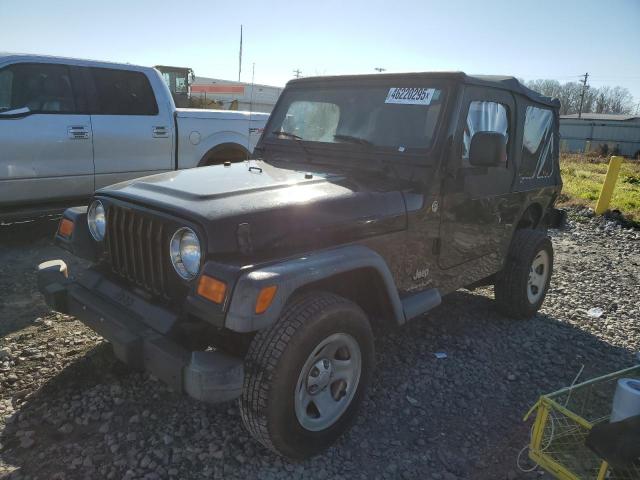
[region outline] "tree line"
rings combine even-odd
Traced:
[[[627,88],[616,86],[588,87],[585,92],[582,109],[582,113],[598,113],[629,114],[633,112],[634,107],[632,95]],[[527,87],[546,96],[558,98],[561,102],[560,115],[577,114],[580,108],[580,99],[583,87],[582,83],[576,82],[569,82],[562,84],[558,80],[544,79],[524,82]]]

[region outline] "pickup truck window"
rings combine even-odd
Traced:
[[[390,86],[357,87],[307,88],[288,91],[272,115],[273,121],[269,137],[292,142],[296,138],[302,141],[392,148],[401,152],[411,149],[425,149],[431,146],[444,98],[442,90],[423,85],[412,87],[397,87]]]
[[[13,77],[13,73],[9,68],[4,70],[0,71],[0,111],[7,110],[11,109],[11,96]]]
[[[17,109],[27,107],[34,113],[76,113],[76,105],[70,77],[68,67],[56,64],[19,64],[9,66],[0,71],[0,111]]]
[[[95,83],[98,107],[97,114],[112,115],[158,115],[158,108],[153,91],[147,78],[143,73],[113,69],[97,68],[90,68]]]

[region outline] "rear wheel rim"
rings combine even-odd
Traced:
[[[296,417],[303,428],[310,431],[321,431],[327,429],[337,421],[349,407],[357,390],[362,368],[362,355],[358,343],[351,335],[344,333],[335,333],[326,338],[315,347],[303,365],[296,386],[294,402]]]
[[[546,250],[540,250],[536,255],[533,260],[530,267],[527,285],[527,296],[530,303],[533,304],[537,303],[544,294],[549,276],[551,264],[550,257]]]

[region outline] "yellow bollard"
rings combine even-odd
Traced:
[[[623,157],[617,156],[612,156],[609,163],[604,183],[603,183],[595,211],[596,214],[600,215],[606,211],[609,207],[610,202],[615,186],[623,159]]]

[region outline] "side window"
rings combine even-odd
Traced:
[[[90,68],[96,88],[98,107],[97,114],[118,115],[158,115],[158,108],[153,91],[146,76],[142,73],[122,70],[99,68]]]
[[[526,110],[523,139],[522,157],[519,175],[524,178],[545,177],[550,176],[553,171],[553,115],[550,110],[541,108],[528,106]]]
[[[187,75],[180,74],[176,74],[176,87],[175,89],[177,94],[187,94],[188,92],[188,79]]]
[[[50,64],[14,64],[0,71],[0,110],[12,110],[27,107],[34,113],[76,113],[76,105],[68,67],[64,65]]]
[[[472,138],[475,133],[483,131],[496,132],[505,135],[508,142],[509,136],[509,130],[507,108],[505,105],[496,102],[486,101],[472,101],[469,106],[463,138],[463,166],[469,166],[469,150]]]
[[[8,68],[0,71],[0,112],[12,109],[12,98],[13,72],[11,69]]]

